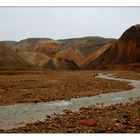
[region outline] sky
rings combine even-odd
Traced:
[[[108,37],[115,38],[119,38],[125,30],[132,26],[136,24],[140,24],[140,7],[84,7],[0,7],[0,40],[13,40],[18,41],[27,38],[49,38],[58,39],[71,38],[89,36],[100,36],[110,38]]]

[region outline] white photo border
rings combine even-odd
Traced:
[[[0,6],[140,6],[140,0],[0,0]]]

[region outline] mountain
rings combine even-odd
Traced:
[[[61,44],[57,41],[52,39],[46,38],[27,38],[29,39],[22,40],[19,42],[17,46],[18,46],[18,51],[23,51],[21,52],[26,51],[40,53],[41,53],[48,56],[49,57],[50,57],[60,50],[61,48]]]
[[[136,70],[140,71],[140,25],[134,25],[125,31],[119,39],[108,38],[104,38],[96,36],[93,36],[78,38],[65,39],[55,40],[48,38],[29,38],[22,40],[18,42],[10,41],[5,41],[1,42],[1,54],[0,58],[1,58],[0,62],[1,66],[23,66],[31,64],[31,65],[45,69],[66,70],[88,69],[111,70]],[[6,56],[5,59],[2,57]]]
[[[16,41],[10,41],[6,40],[8,41],[0,41],[2,43],[6,44],[7,46],[8,47],[13,50],[16,51],[17,50],[17,46],[18,42]]]
[[[98,56],[97,54],[89,57],[85,62],[82,68],[87,69],[120,69],[118,70],[132,69],[139,68],[140,64],[140,25],[134,25],[124,32],[117,42],[115,42],[107,45],[102,48],[98,51]]]
[[[9,47],[6,43],[0,42],[0,70],[9,69],[18,69],[16,68],[21,69],[28,69],[33,67],[28,63],[28,62],[23,59],[15,52],[11,49]]]
[[[91,54],[95,53],[106,44],[116,39],[112,39],[99,37],[83,37],[81,38],[77,38],[69,39],[59,40],[63,46],[62,50],[55,54],[54,57],[55,62],[58,68],[59,67],[61,69],[80,69],[81,66],[84,62],[87,57]]]
[[[51,58],[43,54],[34,52],[24,51],[23,52],[21,51],[17,53],[20,55],[20,56],[31,64],[37,67],[41,67],[44,68],[44,66],[48,61],[48,60]]]
[[[61,50],[62,44],[57,41],[52,39],[46,38],[29,38],[27,39],[21,40],[17,45],[17,53],[24,59],[33,65],[36,66],[44,68],[49,59],[56,53]]]
[[[35,66],[41,67],[47,69],[52,68],[52,64],[56,66],[53,68],[58,69],[79,69],[80,67],[83,63],[86,57],[90,55],[91,53],[95,53],[97,51],[108,42],[111,42],[115,39],[108,39],[100,37],[85,37],[81,38],[66,39],[60,40],[55,40],[48,38],[28,38],[20,41],[16,46],[16,52],[24,59],[30,63]],[[51,61],[51,66],[50,64]]]
[[[48,60],[43,66],[44,68],[53,70],[57,70],[58,69],[55,64],[52,58]]]
[[[10,41],[6,40],[8,41],[0,41],[6,44],[7,46],[12,47],[16,46],[18,43],[17,41]]]
[[[86,36],[88,37],[74,38],[70,39],[58,40],[63,43],[64,48],[67,48],[65,49],[72,47],[70,48],[75,48],[73,49],[78,48],[76,49],[80,51],[78,52],[80,52],[86,57],[93,53],[94,52],[95,52],[104,46],[106,43],[111,42],[116,40],[117,39],[109,38],[105,38],[97,36]]]
[[[71,67],[75,68],[76,65],[76,69],[78,69],[78,68],[83,62],[85,58],[77,48],[73,49],[75,48],[68,47],[70,48],[64,49],[60,51],[54,55],[54,59],[57,65],[60,65],[62,69],[65,69],[65,66],[68,68],[69,67],[65,65],[71,65],[72,63],[72,65],[74,64],[75,66],[70,66],[71,69]],[[69,63],[70,61],[70,64],[67,64]],[[64,66],[63,64],[64,62]]]
[[[80,68],[83,69],[101,69],[105,68],[105,65],[107,65],[103,63],[107,63],[105,62],[110,60],[107,60],[107,55],[109,55],[105,52],[109,52],[107,51],[111,49],[109,48],[112,48],[112,43],[109,43],[105,45],[97,51],[89,56],[89,57],[86,58]],[[106,61],[104,62],[102,62],[105,57],[106,59]]]

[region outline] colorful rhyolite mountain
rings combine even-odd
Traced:
[[[11,49],[9,47],[6,43],[2,42],[0,42],[0,70],[5,70],[10,69],[14,70],[16,69],[20,70],[33,68],[32,67],[32,65],[30,64],[22,58],[16,53]]]
[[[0,45],[0,51],[1,54],[10,50],[9,54],[4,61],[0,55],[0,67],[11,66],[17,66],[17,61],[9,61],[11,60],[6,61],[13,53],[16,57],[16,60],[18,60],[18,65],[26,66],[30,63],[32,66],[36,66],[45,69],[66,70],[89,69],[93,69],[122,70],[139,70],[140,68],[140,25],[134,25],[124,32],[119,39],[96,37],[98,36],[92,37],[88,37],[68,39],[55,40],[47,38],[30,38],[22,40],[18,42],[10,41],[4,41],[2,42],[4,45]],[[1,47],[5,45],[4,52],[2,47]]]
[[[128,70],[135,69],[139,69],[140,67],[140,25],[136,25],[129,28],[129,29],[125,31],[119,39],[119,40],[113,43],[109,44],[106,45],[97,52],[96,55],[90,56],[85,62],[83,66],[83,68],[90,69],[111,69],[125,70],[130,69]],[[99,55],[97,54],[98,52],[99,54]]]

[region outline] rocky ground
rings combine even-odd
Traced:
[[[95,77],[99,71],[65,71],[61,72],[49,71],[47,72],[30,72],[10,73],[0,74],[0,100],[0,104],[3,105],[18,103],[25,102],[35,102],[56,100],[69,99],[75,97],[79,97],[97,95],[103,93],[114,91],[119,91],[133,89],[128,83],[110,80],[103,79],[99,78],[99,79],[95,78]],[[34,123],[30,123],[23,127],[16,128],[9,130],[0,130],[1,133],[140,133],[140,98],[135,101],[132,98],[129,103],[123,103],[113,105],[106,107],[102,105],[100,108],[96,106],[82,107],[77,111],[73,112],[70,110],[64,110],[64,114],[55,114],[51,116],[46,115],[46,120],[43,122],[39,121]],[[118,77],[123,78],[138,79],[140,78],[139,73],[131,72],[107,72],[107,71],[103,73],[114,73]]]
[[[131,87],[127,82],[123,82],[98,78],[95,78],[98,72],[96,71],[47,71],[45,72],[1,72],[0,75],[0,105],[6,105],[11,104],[32,102],[36,103],[37,102],[41,102],[57,100],[66,100],[68,99],[88,96],[92,96],[110,92],[115,91],[129,90],[132,89],[132,85]]]
[[[39,122],[27,124],[25,127],[22,127],[15,129],[5,131],[1,130],[1,132],[6,133],[140,133],[140,100],[138,100],[138,101],[130,103],[111,105],[113,106],[99,108],[94,106],[86,107],[81,107],[78,112],[73,112],[70,110],[64,110],[65,113],[63,115],[57,114],[52,115],[54,116],[46,116],[46,120],[43,122],[37,121]]]
[[[136,80],[140,80],[140,73],[131,71],[126,71],[128,72],[124,71],[119,71],[121,72],[117,72],[117,74],[115,74],[116,77],[121,78],[129,79]]]

